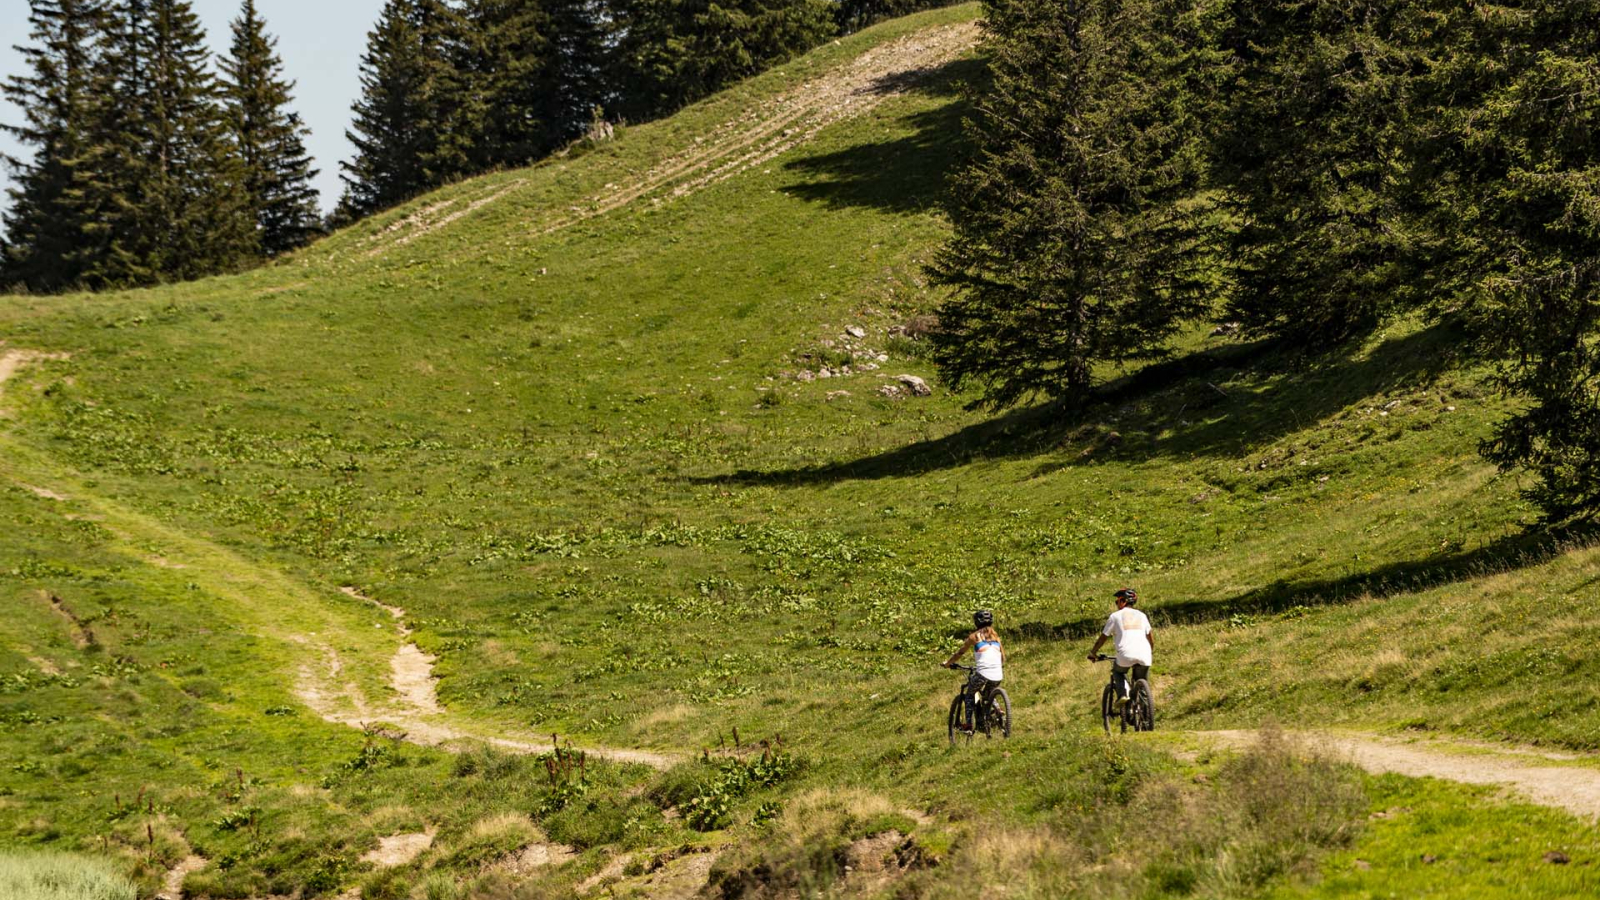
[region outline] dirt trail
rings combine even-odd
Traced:
[[[37,361],[69,359],[70,355],[65,353],[54,353],[17,349],[6,350],[0,341],[0,394],[3,394],[4,384],[25,365]],[[40,490],[30,486],[30,490]],[[0,407],[0,414],[5,411]]]
[[[1487,744],[1445,739],[1408,740],[1367,734],[1303,731],[1290,733],[1311,747],[1319,748],[1375,774],[1393,773],[1414,777],[1432,777],[1464,783],[1504,787],[1524,799],[1590,819],[1600,818],[1600,769],[1555,763],[1598,758],[1517,748],[1506,749]],[[1259,733],[1251,731],[1195,732],[1201,739],[1231,747],[1249,746],[1259,740]]]
[[[684,197],[760,165],[816,137],[824,128],[869,112],[885,100],[906,93],[939,68],[975,45],[980,26],[970,22],[925,29],[869,50],[835,70],[757,104],[640,174],[621,176],[600,193],[568,206],[564,212],[534,223],[533,234],[543,236],[621,208],[652,195],[655,203]],[[498,186],[488,186],[422,207],[368,238],[363,255],[370,258],[406,245],[504,198],[527,183],[520,178]]]
[[[226,600],[244,628],[258,634],[280,637],[297,645],[304,659],[293,691],[309,707],[329,721],[360,728],[379,721],[403,727],[413,742],[431,745],[479,740],[517,753],[542,753],[553,745],[532,735],[483,733],[453,725],[435,695],[434,661],[411,641],[404,610],[375,603],[395,619],[401,640],[393,652],[388,641],[373,642],[370,620],[363,625],[332,609],[325,596],[279,570],[261,565],[224,546],[180,530],[95,493],[82,478],[53,459],[0,431],[0,479],[59,495],[81,509],[63,515],[91,515],[117,537],[118,551],[147,563],[185,569],[195,585]],[[347,670],[336,646],[389,655],[390,681],[399,703],[372,703]],[[577,747],[597,757],[664,768],[678,763],[677,757],[643,750]],[[65,356],[25,350],[0,351],[0,401],[6,381],[28,362]],[[69,625],[74,642],[86,647],[94,638],[62,600],[46,592],[40,598]],[[343,592],[372,603],[351,587]],[[151,548],[160,548],[159,563],[151,559]]]
[[[390,686],[399,702],[373,705],[356,684],[341,677],[343,666],[336,649],[324,645],[325,662],[322,674],[309,665],[302,668],[295,694],[324,720],[359,728],[380,722],[401,727],[409,741],[429,746],[476,740],[516,753],[533,754],[549,752],[555,744],[529,735],[496,735],[464,729],[447,721],[445,708],[438,702],[433,667],[436,661],[410,640],[412,632],[405,624],[405,610],[376,601],[353,587],[343,587],[343,593],[382,609],[395,619],[402,642],[392,657]],[[639,763],[656,768],[667,768],[680,761],[674,756],[648,751],[620,748],[580,748],[591,755],[620,762]]]
[[[811,139],[828,126],[867,113],[887,99],[907,92],[932,72],[974,46],[979,36],[979,25],[970,22],[923,30],[869,50],[847,65],[757,105],[687,149],[665,160],[630,182],[607,185],[608,193],[591,197],[586,206],[571,207],[568,215],[535,228],[536,235],[548,234],[617,209],[659,190],[666,194],[658,200],[686,196],[766,162]]]
[[[198,855],[190,855],[179,863],[176,867],[169,871],[164,881],[162,890],[156,895],[156,900],[179,900],[183,897],[182,886],[188,875],[201,870],[206,866],[206,860]]]

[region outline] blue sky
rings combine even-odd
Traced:
[[[257,0],[257,7],[272,33],[279,38],[278,50],[289,78],[296,82],[294,107],[312,130],[308,145],[321,171],[317,181],[324,209],[330,208],[339,197],[338,163],[352,154],[343,133],[350,122],[350,106],[359,92],[358,68],[367,32],[375,22],[384,0]],[[28,33],[28,0],[0,0],[0,78],[21,72],[22,59],[12,46],[26,41]],[[229,24],[237,16],[241,0],[193,0],[192,4],[203,23],[214,52],[225,53],[231,39]],[[15,123],[20,120],[17,109],[0,99],[0,121]],[[0,149],[15,155],[18,146],[7,136],[0,136]],[[0,170],[0,184],[9,184],[9,175]]]

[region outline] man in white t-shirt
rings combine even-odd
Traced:
[[[1102,633],[1087,658],[1092,662],[1098,660],[1099,652],[1108,639],[1114,639],[1115,657],[1112,673],[1112,681],[1118,692],[1117,702],[1119,708],[1127,701],[1130,691],[1128,672],[1132,672],[1133,680],[1148,679],[1149,670],[1153,663],[1153,630],[1148,618],[1140,611],[1134,608],[1138,601],[1137,592],[1130,588],[1125,588],[1115,593],[1116,610],[1108,619]]]

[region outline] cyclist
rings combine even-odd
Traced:
[[[1090,662],[1096,661],[1100,651],[1108,639],[1114,639],[1115,657],[1112,672],[1112,681],[1117,690],[1116,707],[1119,712],[1130,697],[1130,682],[1127,676],[1131,670],[1134,681],[1148,678],[1149,670],[1153,663],[1153,629],[1146,615],[1133,607],[1138,603],[1138,594],[1131,588],[1125,588],[1115,592],[1116,611],[1110,615],[1101,635],[1088,655]]]
[[[954,668],[970,648],[974,657],[974,669],[964,689],[967,700],[967,722],[974,722],[973,704],[980,694],[984,705],[992,702],[992,692],[1003,679],[1004,651],[997,633],[993,627],[994,617],[991,610],[978,610],[973,617],[975,630],[968,636],[962,646],[942,665],[946,668]]]

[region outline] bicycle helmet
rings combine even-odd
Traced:
[[[1131,588],[1124,588],[1116,592],[1114,596],[1116,599],[1123,600],[1130,606],[1136,605],[1138,601],[1138,596],[1136,591]]]
[[[992,627],[994,620],[994,616],[991,610],[980,610],[975,612],[973,618],[975,627],[980,629],[985,628]]]

